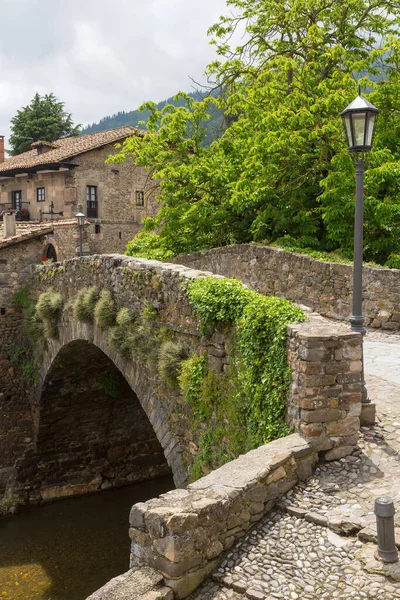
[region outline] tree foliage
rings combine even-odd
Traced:
[[[233,12],[208,30],[221,58],[208,66],[209,81],[224,92],[216,99],[210,96],[199,103],[181,93],[187,104],[178,107],[166,104],[161,110],[152,102],[143,107],[150,112],[145,139],[128,139],[115,159],[122,161],[127,157],[148,168],[161,185],[160,210],[157,217],[145,221],[144,230],[128,244],[127,253],[156,258],[167,258],[173,255],[236,242],[275,241],[288,236],[297,240],[298,245],[321,250],[337,250],[351,256],[354,215],[354,166],[347,150],[339,114],[355,96],[360,82],[372,102],[382,110],[373,151],[369,157],[366,178],[365,227],[365,256],[383,264],[394,251],[400,253],[398,188],[400,68],[400,5],[389,0],[285,0],[227,0]],[[209,103],[216,103],[228,118],[230,126],[208,149],[203,146],[205,122]],[[245,29],[244,42],[236,48],[230,40],[238,28]]]
[[[38,141],[45,141],[52,142],[61,137],[79,135],[80,125],[74,125],[71,114],[65,111],[63,102],[58,101],[54,94],[46,94],[42,96],[38,93],[36,93],[30,104],[17,111],[17,114],[11,119],[11,131],[10,142],[11,148],[10,155],[17,155],[31,149],[31,143]]]

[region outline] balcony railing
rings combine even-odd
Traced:
[[[29,210],[30,202],[18,201],[15,206],[13,203],[0,203],[0,217],[2,220],[2,215],[4,211],[11,210],[16,210],[16,221],[28,221],[30,218],[30,214]]]
[[[97,202],[91,201],[87,201],[87,217],[90,218],[97,218],[98,216],[98,207]]]

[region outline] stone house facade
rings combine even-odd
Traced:
[[[0,210],[15,209],[19,218],[40,222],[74,218],[79,209],[83,211],[89,223],[88,240],[90,253],[124,252],[127,243],[142,227],[141,222],[145,216],[154,216],[158,208],[156,200],[157,186],[145,169],[130,162],[106,165],[106,159],[118,151],[114,146],[132,135],[143,136],[143,131],[128,126],[80,136],[59,139],[54,142],[34,142],[30,151],[2,161],[1,145],[5,143],[0,135]]]

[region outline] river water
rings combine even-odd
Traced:
[[[0,520],[0,600],[83,600],[110,579],[128,570],[130,545],[128,534],[128,518],[131,504],[149,499],[174,488],[172,477],[167,477],[127,487],[60,501],[33,508],[16,516]]]

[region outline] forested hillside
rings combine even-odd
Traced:
[[[93,123],[83,128],[81,133],[86,134],[129,125],[134,127],[145,128],[141,121],[147,122],[150,115],[150,110],[133,110],[131,111],[121,111],[116,114],[102,118],[98,123]],[[223,113],[212,104],[209,109],[210,119],[204,122],[207,132],[204,144],[209,145],[213,140],[218,138],[221,134],[223,129]],[[161,110],[168,104],[178,107],[184,106],[185,102],[182,98],[176,99],[172,97],[157,103],[157,109]],[[198,91],[187,94],[196,101],[202,101],[208,94]]]

